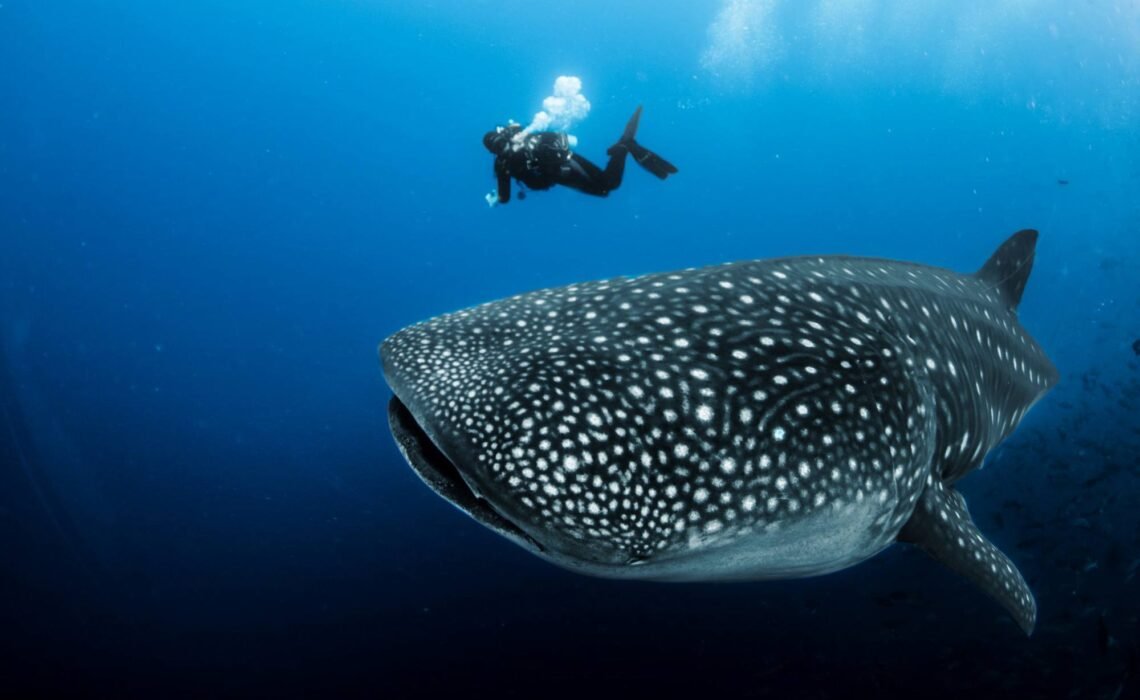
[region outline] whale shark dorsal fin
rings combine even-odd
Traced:
[[[987,261],[975,276],[995,289],[1001,299],[1012,309],[1016,310],[1019,304],[1033,265],[1038,232],[1032,229],[1024,229],[1014,234],[1003,243]]]
[[[946,486],[935,479],[927,486],[910,519],[900,533],[898,540],[918,545],[935,559],[980,587],[1007,610],[1027,635],[1033,632],[1036,616],[1036,604],[1032,593],[1020,573],[1008,557],[982,535],[973,522],[962,496],[951,487]]]

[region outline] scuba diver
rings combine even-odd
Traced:
[[[543,132],[524,134],[521,126],[513,123],[486,133],[483,139],[484,146],[495,155],[494,170],[497,181],[497,191],[488,195],[488,204],[509,203],[512,177],[530,190],[546,190],[556,185],[563,185],[587,194],[604,197],[621,185],[627,153],[631,154],[641,166],[662,180],[679,170],[663,158],[640,145],[634,139],[642,109],[639,105],[626,126],[621,139],[607,150],[609,160],[604,170],[578,154],[571,152],[572,138],[565,133]],[[525,191],[520,191],[519,198],[525,198]]]

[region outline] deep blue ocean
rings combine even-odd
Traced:
[[[760,697],[1140,698],[1140,157],[1140,5],[1134,0],[819,0],[629,1],[0,0],[0,694],[4,697]],[[1037,257],[1019,317],[1061,371],[1062,381],[962,486],[978,526],[1019,565],[1039,600],[1038,629],[1028,639],[994,602],[917,550],[900,544],[858,566],[824,577],[770,582],[669,584],[592,579],[553,567],[480,526],[426,488],[400,455],[389,431],[377,343],[406,325],[467,306],[542,287],[754,258],[830,253],[889,257],[973,272],[1016,229],[1040,229]],[[635,107],[644,105],[638,138],[681,170],[663,183],[630,163],[620,189],[601,199],[560,188],[491,208],[483,198],[496,185],[482,133],[511,119],[528,124],[559,76],[577,76],[592,108],[572,129],[579,153],[600,164]]]

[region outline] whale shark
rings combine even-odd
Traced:
[[[1014,563],[978,530],[956,485],[1018,426],[1029,409],[1059,380],[1056,368],[1018,320],[1017,310],[1033,264],[1038,232],[1024,229],[1012,236],[973,275],[896,260],[845,256],[808,256],[746,261],[538,290],[433,318],[397,331],[378,346],[384,375],[393,392],[388,411],[390,429],[404,458],[427,485],[473,519],[538,556],[575,572],[613,578],[684,581],[753,580],[814,576],[850,567],[899,542],[916,546],[990,595],[1030,635],[1036,620],[1036,600]]]

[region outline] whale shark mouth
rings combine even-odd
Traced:
[[[395,394],[389,402],[388,413],[390,428],[403,455],[418,475],[432,490],[478,522],[532,551],[542,552],[544,548],[515,524],[506,518],[485,499],[476,494],[467,483],[459,469],[435,443],[399,398]]]

